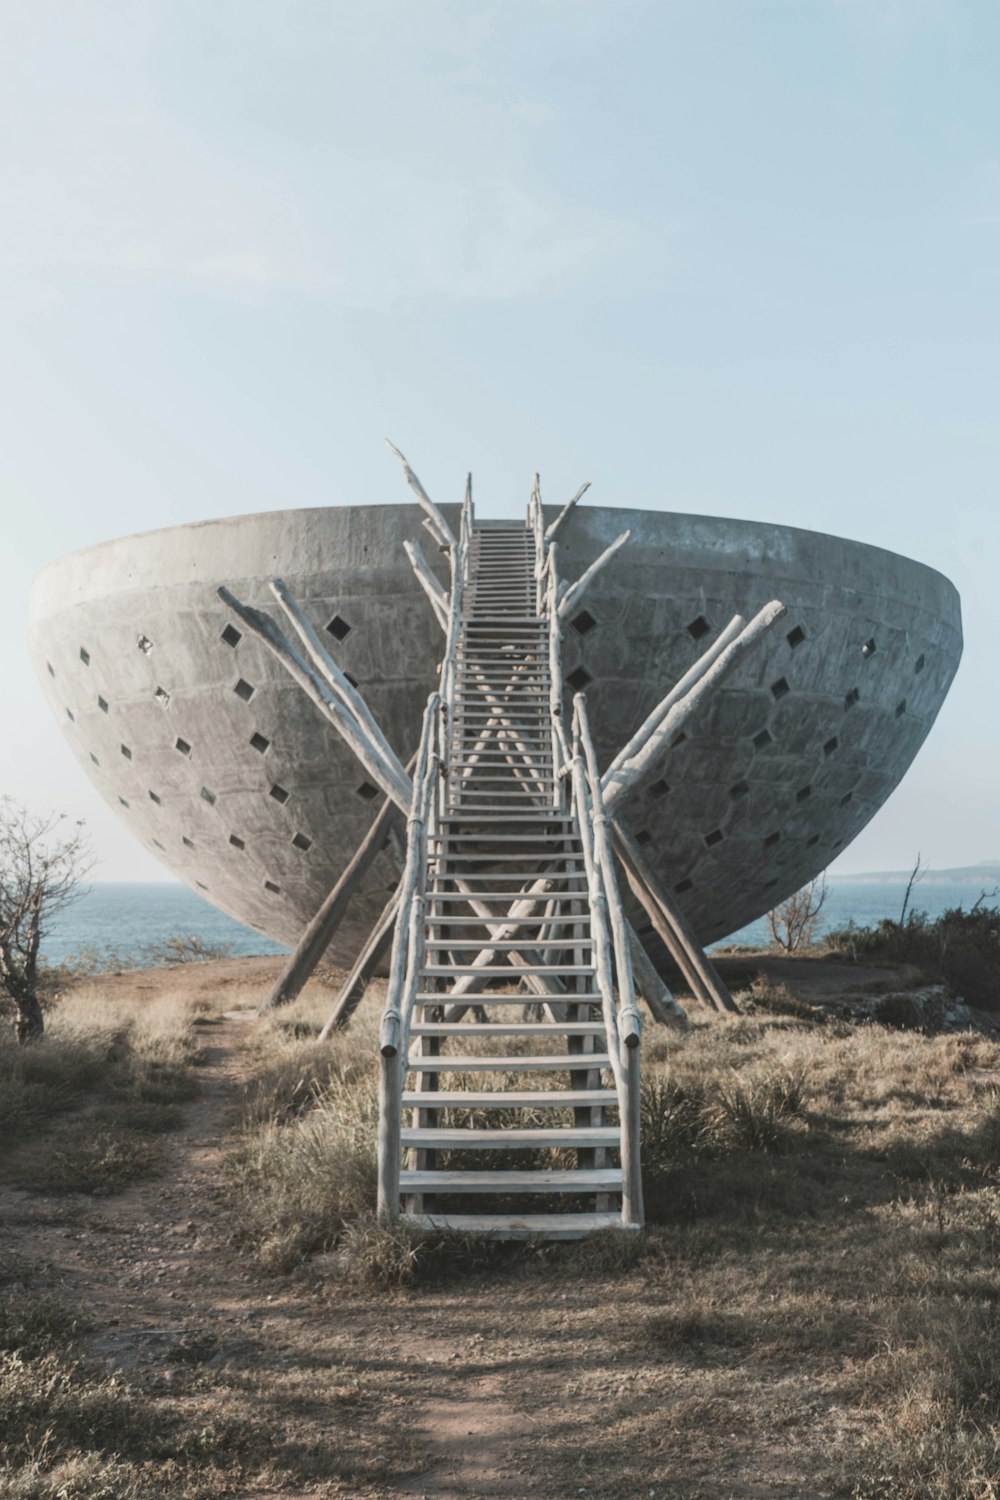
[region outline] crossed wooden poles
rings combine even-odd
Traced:
[[[344,739],[386,797],[370,829],[305,931],[262,1010],[288,1003],[298,995],[323,956],[374,859],[389,841],[401,850],[400,829],[413,803],[412,760],[404,767],[363,698],[339,666],[285,584],[277,578],[269,585],[287,623],[284,629],[270,615],[242,603],[224,586],[217,593],[250,633],[262,642]],[[785,612],[785,605],[771,600],[748,622],[738,615],[661,700],[604,772],[601,783],[615,853],[629,886],[695,996],[721,1011],[737,1010],[731,996],[677,904],[663,886],[616,809],[625,795],[659,763],[693,716],[701,710],[740,661],[753,650]],[[558,531],[589,486],[583,485],[546,529],[535,475],[527,519],[535,534],[537,604],[550,620],[551,716],[556,763],[568,768],[571,758],[562,724],[561,640],[564,623],[578,608],[586,590],[631,534],[624,531],[572,585],[558,577]],[[446,590],[431,569],[418,543],[404,542],[406,554],[447,639],[440,673],[443,684],[454,666],[467,553],[401,453],[390,444],[425,514],[424,525],[452,565],[451,590]],[[320,1037],[347,1024],[390,945],[402,901],[399,888],[391,896],[362,947]],[[481,902],[471,890],[462,892],[494,942],[524,940],[524,947],[507,952],[513,971],[539,965],[523,923],[545,905],[551,883],[541,876],[503,913]],[[535,770],[528,733],[510,716],[506,690],[481,683],[484,705],[490,709],[492,732],[506,744],[510,766],[530,796]],[[655,1019],[666,1024],[683,1023],[686,1015],[661,979],[631,924],[627,924],[627,939],[637,987]],[[458,1018],[466,1008],[454,998],[482,990],[495,950],[484,949],[474,964],[484,976],[466,975],[455,984],[448,1018]],[[546,1005],[558,1004],[564,988],[555,976],[524,975],[525,985]],[[467,477],[464,510],[471,523],[471,476]]]

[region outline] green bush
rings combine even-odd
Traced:
[[[951,908],[932,921],[925,912],[912,911],[903,922],[886,919],[869,928],[852,925],[826,935],[829,948],[855,960],[863,959],[913,965],[930,981],[943,983],[969,1004],[990,1011],[1000,1010],[1000,908],[977,903],[971,909]]]

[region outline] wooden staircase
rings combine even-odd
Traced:
[[[551,618],[555,597],[539,567],[538,526],[473,525],[470,517],[440,695],[429,709],[417,775],[400,926],[384,1023],[380,1204],[383,1211],[408,1223],[510,1237],[575,1238],[605,1226],[639,1227],[642,1187],[623,1180],[623,1158],[637,1177],[637,1141],[622,1152],[622,1120],[636,1134],[637,1098],[622,1102],[622,1083],[637,1082],[637,1065],[621,1046],[607,930],[594,936],[594,902],[603,900],[591,833],[580,837],[580,744],[575,777],[561,727],[561,691]],[[627,1032],[629,1048],[639,1040],[633,999]]]

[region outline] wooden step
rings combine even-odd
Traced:
[[[418,991],[415,997],[416,1002],[425,1005],[445,1005],[458,1002],[469,1006],[524,1005],[544,1003],[599,1004],[603,1001],[601,994],[592,989],[581,993],[568,993],[550,997],[531,994],[502,993],[490,990],[461,994],[453,996],[446,992]],[[509,978],[511,984],[515,984],[520,970],[511,968],[501,971],[505,979]],[[496,971],[477,970],[477,974],[487,973],[493,975]]]
[[[403,1169],[400,1173],[400,1192],[475,1193],[497,1194],[510,1192],[577,1193],[621,1191],[622,1175],[619,1168],[598,1169],[542,1170],[515,1170],[474,1172]]]
[[[472,950],[496,952],[519,952],[529,945],[533,952],[561,951],[568,947],[576,949],[590,949],[593,945],[591,938],[582,936],[572,938],[542,939],[536,935],[513,940],[470,937],[427,940],[424,948],[430,952]]]
[[[579,976],[594,977],[594,965],[560,964],[551,965],[539,964],[520,964],[515,967],[506,965],[425,965],[420,976],[425,979],[469,977],[489,978],[509,974],[514,980],[521,976],[540,975],[552,977]]]
[[[600,1213],[530,1214],[524,1215],[400,1214],[400,1223],[429,1230],[465,1234],[481,1234],[497,1240],[529,1240],[534,1238],[569,1241],[583,1238],[598,1231],[613,1229],[636,1231],[638,1226],[623,1223],[620,1213]]]
[[[403,1091],[402,1100],[403,1107],[491,1109],[525,1108],[618,1107],[618,1097],[615,1088],[605,1089],[570,1089],[493,1091],[423,1090]]]
[[[617,1126],[552,1127],[467,1128],[403,1127],[400,1132],[401,1143],[404,1148],[455,1150],[461,1149],[494,1150],[507,1148],[528,1149],[553,1147],[592,1148],[617,1148],[620,1143],[620,1130]]]
[[[527,1035],[584,1035],[602,1036],[606,1033],[603,1021],[525,1022],[461,1022],[423,1022],[412,1025],[410,1031],[412,1036],[474,1036],[493,1037]]]
[[[506,1054],[498,1056],[473,1055],[469,1056],[442,1054],[438,1056],[410,1055],[407,1060],[407,1071],[430,1073],[453,1071],[474,1072],[586,1071],[610,1067],[610,1057],[605,1053],[580,1053],[576,1054],[555,1054],[539,1056],[521,1056]]]

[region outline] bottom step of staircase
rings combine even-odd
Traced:
[[[497,1239],[528,1239],[536,1237],[552,1240],[578,1239],[596,1231],[612,1228],[635,1231],[639,1226],[623,1223],[620,1212],[597,1213],[538,1214],[520,1215],[401,1214],[400,1223],[418,1227],[460,1233],[482,1233]]]

